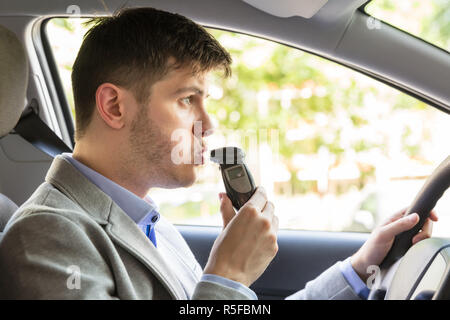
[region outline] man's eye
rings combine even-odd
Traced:
[[[189,105],[193,104],[192,103],[193,98],[192,96],[188,96],[190,97],[182,98],[181,100],[184,104]]]

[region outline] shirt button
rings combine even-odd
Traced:
[[[153,216],[151,220],[153,222],[151,223],[156,223],[158,220],[158,216],[156,215],[154,216]]]

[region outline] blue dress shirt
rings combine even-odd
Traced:
[[[362,299],[367,299],[369,295],[370,291],[365,283],[362,281],[353,268],[351,264],[351,257],[349,257],[340,264],[340,269],[344,277],[355,292]]]

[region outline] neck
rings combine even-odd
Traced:
[[[152,186],[150,181],[143,181],[142,176],[139,172],[138,168],[134,168],[132,164],[119,156],[127,153],[123,150],[120,150],[120,143],[116,143],[114,147],[106,144],[101,144],[89,143],[85,137],[76,143],[73,153],[73,158],[126,189],[133,193],[139,197],[144,198]],[[115,141],[113,140],[95,139],[98,141]]]

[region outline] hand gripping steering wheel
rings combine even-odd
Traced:
[[[400,234],[395,237],[392,247],[383,261],[380,265],[380,269],[382,277],[389,273],[392,266],[409,250],[412,245],[412,239],[421,229],[429,215],[429,213],[435,206],[437,202],[450,185],[450,156],[448,156],[434,171],[427,180],[409,208],[405,211],[405,216],[414,213],[418,213],[420,220],[413,228]],[[384,297],[379,288],[372,288],[369,298],[374,300],[379,299]]]

